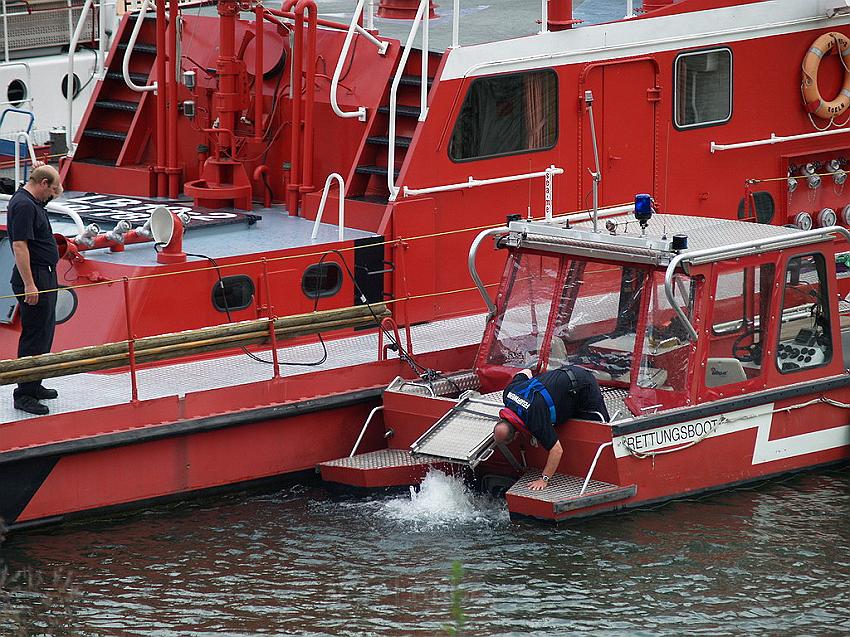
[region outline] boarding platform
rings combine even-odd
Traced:
[[[586,509],[589,515],[593,513],[596,506],[629,499],[638,493],[636,485],[622,486],[578,476],[555,473],[546,488],[538,491],[530,490],[529,485],[543,476],[540,469],[529,469],[505,494],[511,518],[521,518],[525,517],[551,521],[558,521],[567,517],[574,518],[583,516],[573,513],[578,509]]]

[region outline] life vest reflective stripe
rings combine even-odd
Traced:
[[[505,396],[505,405],[521,419],[523,423],[527,421],[528,411],[534,399],[535,395],[540,395],[544,400],[548,408],[550,423],[554,426],[557,421],[556,412],[554,402],[550,394],[544,385],[537,378],[532,378],[511,388]]]

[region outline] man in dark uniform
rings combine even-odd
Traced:
[[[535,438],[549,453],[542,478],[528,485],[533,490],[544,489],[557,469],[563,452],[555,427],[574,417],[606,421],[610,418],[597,382],[592,373],[581,367],[569,365],[533,377],[531,370],[526,369],[516,375],[503,392],[503,401],[506,407],[500,411],[500,420],[493,430],[496,443],[510,443],[517,430],[527,433]]]
[[[18,357],[42,354],[51,351],[54,333],[57,280],[56,270],[59,254],[45,207],[48,202],[62,193],[61,178],[54,167],[46,165],[37,165],[31,172],[28,182],[13,195],[7,206],[7,228],[16,264],[12,272],[11,283],[13,291],[18,297],[22,328],[18,349]],[[40,381],[19,383],[14,392],[14,408],[37,415],[48,414],[50,409],[39,400],[56,398],[59,394],[56,390],[43,387]]]

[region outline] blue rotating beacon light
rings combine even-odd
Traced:
[[[635,196],[634,215],[640,224],[642,236],[645,236],[645,232],[649,222],[655,212],[654,203],[652,197],[648,194],[637,194]]]

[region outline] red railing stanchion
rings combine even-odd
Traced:
[[[399,257],[401,274],[404,288],[404,303],[402,304],[404,325],[405,335],[406,333],[407,346],[406,350],[408,354],[413,355],[413,346],[410,325],[409,312],[410,294],[409,287],[406,275],[406,265],[405,252],[409,247],[409,243],[400,237],[397,242],[397,246],[400,252]]]
[[[265,284],[266,302],[268,308],[270,340],[273,365],[273,376],[275,379],[280,378],[280,367],[277,348],[277,344],[275,326],[275,322],[276,318],[272,301],[267,259],[263,256],[262,261]]]
[[[131,402],[135,404],[139,402],[138,393],[138,386],[136,369],[135,346],[135,338],[133,328],[129,289],[129,279],[125,276],[123,279],[123,283],[125,307],[125,312],[127,328],[127,336],[131,385]]]

